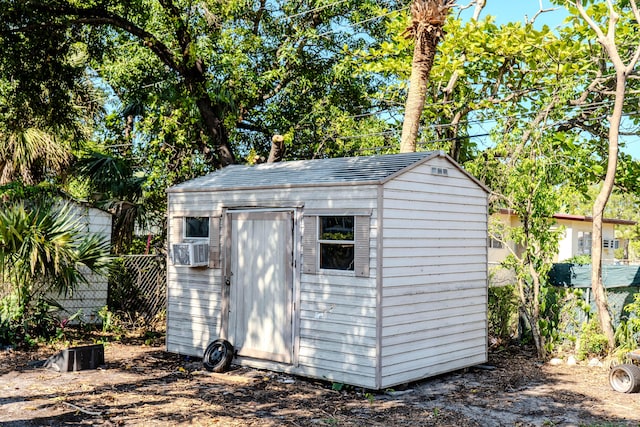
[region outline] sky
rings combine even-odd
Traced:
[[[559,7],[552,4],[547,0],[486,0],[486,5],[481,15],[481,18],[489,15],[495,16],[497,25],[509,22],[531,20],[541,8],[550,10],[543,13],[536,17],[535,24],[537,26],[547,25],[553,28],[560,26],[568,15],[568,11],[563,7]],[[624,142],[625,146],[622,150],[630,155],[636,160],[640,160],[640,137],[636,136],[621,136],[620,141]],[[470,8],[460,12],[463,18],[472,16],[473,10]],[[466,4],[463,0],[459,4]]]

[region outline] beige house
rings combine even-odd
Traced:
[[[559,249],[553,261],[560,263],[578,255],[590,255],[592,239],[592,218],[587,216],[564,214],[559,213],[554,215],[556,222],[555,228],[562,227],[562,236],[559,242]],[[489,236],[488,241],[488,259],[490,268],[493,272],[493,278],[489,281],[494,285],[499,285],[509,280],[509,275],[498,271],[500,263],[508,256],[511,250],[519,252],[513,243],[505,244]],[[604,218],[602,227],[603,241],[603,263],[612,264],[615,260],[615,250],[621,247],[622,242],[616,239],[616,226],[625,225],[636,225],[635,221],[619,219]],[[521,225],[519,218],[511,210],[503,209],[493,214],[490,221],[495,229],[502,227],[517,227]]]

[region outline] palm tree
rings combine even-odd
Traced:
[[[24,129],[9,130],[5,128],[0,131],[0,185],[4,185],[19,179],[27,185],[32,185],[42,181],[46,175],[62,173],[69,164],[72,157],[70,144],[64,138],[58,137],[52,132],[36,127],[28,127]]]
[[[86,177],[89,181],[92,204],[108,211],[113,215],[112,238],[112,248],[114,253],[125,253],[132,242],[136,221],[142,221],[144,208],[141,202],[145,177],[136,175],[130,160],[116,155],[106,154],[94,151],[86,154],[74,166],[74,171],[80,176]]]
[[[14,308],[10,315],[0,310],[0,327],[7,322],[19,322],[30,317],[37,304],[48,292],[56,291],[61,295],[72,293],[80,283],[88,284],[89,273],[105,275],[111,262],[109,251],[109,242],[97,235],[85,233],[79,225],[79,219],[68,205],[56,208],[48,204],[23,202],[19,203],[4,204],[0,210],[0,279],[4,286],[8,285],[13,304],[8,304]]]
[[[401,141],[400,152],[415,152],[420,120],[424,104],[429,76],[434,60],[437,45],[444,35],[443,27],[450,10],[456,0],[413,0],[411,7],[412,22],[405,32],[408,36],[414,38],[415,42],[410,79],[405,111]]]

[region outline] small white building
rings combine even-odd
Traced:
[[[167,351],[199,357],[211,341],[224,337],[236,348],[236,363],[379,390],[487,361],[487,189],[441,151],[379,156],[296,161],[250,166],[234,165],[168,189],[168,212],[170,260],[168,268]]]
[[[56,292],[49,293],[49,297],[62,306],[65,312],[60,314],[62,317],[74,315],[77,311],[81,311],[81,317],[76,320],[91,323],[99,321],[98,312],[107,305],[108,291],[108,277],[95,274],[87,270],[85,274],[88,280],[88,284],[79,284],[75,290],[67,295],[60,295]],[[71,209],[78,222],[80,234],[96,234],[102,236],[106,242],[110,242],[112,230],[112,216],[109,212],[75,203],[70,202]]]

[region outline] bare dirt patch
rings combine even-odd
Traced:
[[[532,354],[521,349],[491,354],[489,365],[455,372],[415,383],[388,392],[373,392],[361,389],[333,390],[331,384],[272,372],[237,367],[222,375],[202,370],[200,362],[164,352],[164,347],[112,343],[105,347],[106,365],[102,369],[62,373],[38,367],[38,362],[53,354],[52,349],[42,349],[36,352],[0,351],[0,426],[70,426],[79,425],[174,426],[179,425],[218,426],[555,426],[640,426],[640,394],[627,395],[614,392],[607,383],[608,368],[585,366],[553,366],[537,362]]]

